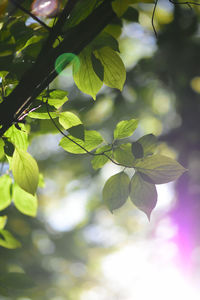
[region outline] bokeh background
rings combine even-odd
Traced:
[[[122,92],[105,87],[99,93],[95,102],[89,97],[81,93],[74,85],[70,70],[56,79],[51,87],[67,89],[69,100],[63,108],[78,113],[87,128],[98,130],[109,141],[116,123],[123,119],[136,118],[140,120],[139,127],[132,137],[134,140],[147,133],[152,133],[159,137],[159,152],[176,159],[188,170],[177,182],[158,186],[158,204],[152,215],[150,223],[144,214],[136,209],[129,201],[120,209],[111,214],[102,202],[102,189],[107,177],[119,172],[119,168],[109,163],[99,171],[93,171],[91,164],[91,158],[86,155],[79,156],[66,153],[58,145],[60,135],[49,120],[31,122],[33,133],[32,145],[29,150],[37,160],[41,171],[44,175],[44,187],[39,189],[39,211],[36,219],[24,216],[12,206],[5,211],[9,216],[8,228],[22,243],[22,248],[14,250],[0,248],[0,275],[7,271],[24,272],[36,282],[35,288],[0,297],[1,300],[13,299],[22,300],[105,300],[183,299],[199,300],[200,264],[200,145],[199,125],[200,107],[200,29],[199,24],[200,6],[174,5],[166,1],[159,1],[155,15],[154,22],[158,35],[157,40],[152,29],[151,21],[153,4],[138,4],[139,23],[126,22],[120,37],[121,56],[127,69],[127,80]],[[120,35],[120,27],[115,23],[115,35]]]

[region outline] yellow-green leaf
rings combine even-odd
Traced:
[[[107,145],[101,147],[96,150],[95,154],[99,154],[104,152],[106,152],[104,153],[108,156],[103,155],[98,155],[94,156],[94,158],[92,160],[92,166],[95,170],[96,169],[102,168],[109,159],[107,156],[111,157],[112,150],[111,152],[111,146]]]
[[[35,160],[29,153],[17,148],[14,152],[12,163],[12,170],[14,178],[17,184],[23,189],[27,192],[33,195],[35,194],[38,185],[39,177],[39,172],[37,163]]]
[[[120,139],[125,138],[131,136],[134,132],[138,125],[138,120],[134,119],[130,119],[132,120],[125,120],[118,123],[114,131],[114,139]]]
[[[71,112],[63,112],[59,114],[59,122],[63,127],[63,128],[67,130],[69,128],[82,124],[81,120],[73,113]]]
[[[5,144],[2,138],[0,138],[0,160],[4,155],[4,146]]]
[[[114,11],[117,15],[119,17],[120,17],[124,14],[127,9],[129,5],[129,0],[116,0],[112,2],[112,7]]]
[[[94,131],[85,131],[85,137],[84,141],[80,139],[74,137],[70,135],[69,136],[70,140],[65,137],[62,138],[59,144],[62,148],[68,152],[76,154],[79,154],[86,153],[85,149],[88,151],[90,151],[94,149],[103,142],[103,140],[101,136],[98,132]]]
[[[7,220],[7,216],[0,216],[0,230],[4,228],[6,224]]]
[[[15,184],[13,188],[13,200],[16,208],[22,213],[29,216],[35,217],[37,213],[37,208],[38,206],[36,194],[34,197],[32,194],[28,193],[22,189],[16,184]]]
[[[28,146],[28,136],[27,131],[24,124],[19,124],[19,128],[20,126],[21,130],[18,129],[13,125],[9,128],[5,134],[5,136],[9,138],[9,140],[14,144],[16,148],[17,147],[25,151],[27,150]]]
[[[144,180],[151,182],[151,183],[160,184],[165,183],[176,180],[176,179],[186,171],[186,169],[181,166],[178,162],[168,157],[161,155],[156,154],[156,155],[149,156],[143,159],[139,160],[135,163],[135,168],[142,174]]]
[[[126,78],[126,72],[125,67],[120,57],[115,51],[108,47],[105,47],[94,51],[95,56],[100,60],[104,68],[104,83],[109,87],[118,89],[121,91],[123,88]]]
[[[0,177],[0,211],[4,209],[10,205],[11,201],[11,188],[12,180],[9,175],[6,174]]]
[[[3,229],[1,230],[0,231],[0,235],[4,237],[2,239],[0,236],[0,246],[10,249],[13,249],[21,247],[21,243],[15,239],[11,233],[8,231]]]
[[[80,62],[80,66],[78,70],[73,70],[73,77],[76,84],[79,89],[83,92],[92,96],[94,100],[96,99],[96,95],[101,88],[103,84],[103,83],[96,74],[94,70],[93,69],[91,58],[91,54],[90,52],[85,50],[84,52],[83,50],[79,56]]]
[[[141,176],[137,173],[132,177],[130,184],[130,198],[136,207],[145,213],[150,220],[151,211],[155,208],[157,201],[157,193],[155,185],[147,182],[143,180]]]
[[[130,180],[128,176],[128,175],[123,172],[122,172],[110,177],[105,184],[103,190],[103,199],[106,204],[112,213],[113,209],[117,209],[121,207],[126,201],[128,197],[129,193],[129,186]]]

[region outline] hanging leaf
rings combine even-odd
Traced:
[[[125,120],[118,123],[114,131],[114,139],[120,139],[125,138],[131,136],[137,127],[138,125],[138,120],[132,119],[130,120]]]
[[[128,175],[123,172],[121,172],[109,178],[105,184],[103,190],[103,199],[106,204],[112,213],[113,209],[117,209],[121,207],[126,201],[128,197],[129,193],[129,186],[130,180],[128,176]]]
[[[17,147],[25,151],[27,150],[28,146],[28,136],[27,131],[24,124],[18,124],[21,129],[21,130],[18,129],[13,125],[6,131],[5,136],[9,138],[10,142],[16,146],[14,147]]]
[[[135,159],[132,153],[131,149],[131,145],[130,143],[126,143],[121,145],[114,150],[114,157],[117,162],[125,166],[132,167],[134,166]]]
[[[73,113],[71,112],[63,112],[59,114],[59,122],[63,127],[66,131],[67,130],[72,127],[82,124],[81,120]]]
[[[116,0],[112,2],[112,7],[114,11],[117,15],[119,17],[120,17],[124,14],[127,9],[129,4],[129,0]]]
[[[100,49],[105,47],[109,47],[115,51],[119,52],[119,45],[117,39],[116,39],[110,34],[106,32],[101,32],[90,44],[90,49],[91,47],[92,51]]]
[[[99,156],[94,156],[92,160],[92,166],[95,170],[101,168],[108,162],[109,158],[103,155],[97,155]],[[111,146],[110,145],[106,145],[101,147],[96,150],[95,154],[97,154],[105,152],[106,155],[110,157],[112,153],[111,148]]]
[[[14,153],[13,157],[12,166],[12,170],[14,178],[17,184],[23,189],[27,192],[33,195],[35,194],[38,185],[39,177],[39,173],[38,166],[36,162],[32,156],[29,153],[17,148]]]
[[[79,56],[80,62],[80,66],[78,70],[78,71],[73,69],[73,77],[76,84],[79,89],[83,92],[92,96],[94,100],[96,99],[96,95],[101,88],[103,84],[103,83],[96,74],[94,70],[93,69],[90,52],[86,50],[83,50]]]
[[[84,141],[80,139],[72,137],[73,136],[69,135],[70,140],[65,137],[62,138],[59,144],[64,150],[71,153],[78,154],[86,153],[85,149],[88,151],[94,150],[95,148],[103,142],[103,140],[101,136],[98,132],[94,131],[85,131],[85,137]],[[70,141],[73,140],[74,142]],[[79,147],[82,146],[83,148]]]
[[[138,161],[135,163],[135,167],[140,173],[144,174],[143,178],[147,181],[157,184],[168,183],[166,182],[174,181],[186,171],[186,169],[182,167],[179,163],[172,159],[168,157],[161,155],[156,154],[158,155],[149,156],[143,159]]]
[[[0,177],[0,211],[4,209],[10,205],[11,201],[11,188],[12,180],[9,175],[6,174]]]
[[[0,231],[0,246],[10,249],[13,249],[21,247],[21,243],[15,239],[11,233],[8,231],[3,229],[1,230]]]
[[[100,60],[96,58],[94,54],[92,53],[91,52],[91,56],[92,64],[93,68],[96,74],[99,78],[102,82],[104,78],[104,68]]]
[[[94,51],[96,58],[100,60],[104,68],[104,78],[103,82],[109,87],[118,89],[122,91],[126,78],[126,72],[125,67],[119,55],[109,47],[105,47]]]
[[[144,156],[150,155],[154,154],[155,151],[157,146],[157,140],[156,136],[155,136],[152,134],[149,134],[145,135],[136,141],[140,144],[141,144],[144,152]]]
[[[0,231],[2,228],[3,230],[5,226],[7,221],[7,216],[0,216]]]
[[[134,156],[136,159],[141,158],[144,156],[144,153],[142,145],[138,142],[136,141],[137,142],[132,142],[131,147],[132,152]]]
[[[0,138],[0,160],[4,155],[4,146],[5,144],[2,138]]]
[[[36,196],[31,195],[33,194],[28,193],[22,189],[16,184],[15,184],[13,188],[13,200],[16,208],[22,213],[29,216],[35,217],[37,213],[37,207],[38,205]]]
[[[157,201],[157,193],[155,185],[147,182],[143,180],[141,176],[137,173],[132,177],[130,184],[130,198],[136,207],[145,213],[150,220],[151,211],[155,208]]]

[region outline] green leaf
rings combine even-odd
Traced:
[[[157,140],[156,136],[155,136],[152,134],[149,134],[145,135],[136,141],[140,144],[141,144],[144,152],[144,156],[150,155],[154,154],[155,151],[157,146]]]
[[[89,47],[93,50],[92,51],[100,49],[105,47],[109,47],[115,51],[119,52],[119,45],[117,40],[110,34],[106,32],[102,32],[90,43]]]
[[[130,198],[136,207],[145,213],[150,220],[151,211],[155,208],[157,201],[157,193],[155,185],[147,182],[143,180],[141,176],[137,173],[135,173],[131,180],[130,185]]]
[[[6,138],[4,141],[5,142],[4,149],[6,155],[10,157],[12,157],[14,152],[15,148],[13,144],[14,143],[9,142]]]
[[[39,173],[38,166],[36,162],[32,156],[29,153],[17,148],[14,153],[13,157],[12,166],[12,170],[14,178],[17,184],[23,189],[27,192],[33,195],[35,194],[38,185],[39,177]]]
[[[76,138],[80,139],[84,141],[85,137],[85,130],[83,124],[79,124],[81,125],[74,126],[70,128],[67,130],[70,134],[71,135]]]
[[[21,247],[21,243],[15,239],[11,233],[8,231],[3,229],[1,230],[0,231],[0,246],[10,249],[15,249]]]
[[[179,163],[172,159],[168,157],[161,155],[156,154],[158,155],[149,156],[143,159],[139,160],[135,163],[135,167],[138,171],[139,172],[143,174],[143,178],[147,181],[157,184],[168,183],[166,182],[174,181],[186,171],[186,169],[182,167]]]
[[[130,120],[125,120],[118,123],[114,131],[114,139],[120,139],[125,138],[131,136],[136,129],[138,125],[138,120],[132,119]]]
[[[0,216],[0,230],[1,230],[5,227],[7,220],[7,216]]]
[[[68,101],[67,92],[62,90],[57,90],[57,89],[49,92],[48,100],[48,104],[51,106],[53,106],[57,109],[61,107],[64,103]],[[46,92],[43,92],[37,99],[41,101],[43,101],[43,99],[46,99]]]
[[[73,113],[71,112],[63,112],[59,114],[59,122],[63,127],[66,131],[67,130],[72,127],[82,124],[81,120]]]
[[[141,158],[144,156],[144,153],[142,145],[138,142],[136,141],[137,142],[132,142],[132,144],[131,149],[133,154],[136,159]]]
[[[120,17],[124,14],[127,9],[129,4],[129,0],[116,0],[112,2],[112,7],[114,11],[117,15],[119,17]]]
[[[37,197],[32,195],[33,194],[28,193],[22,189],[16,184],[15,184],[13,188],[13,200],[16,208],[22,213],[29,216],[35,217],[37,213],[37,209],[38,205],[37,201]]]
[[[35,284],[26,274],[14,272],[10,272],[0,277],[0,285],[7,289],[15,290],[19,290],[29,289],[35,287]]]
[[[128,175],[123,172],[121,172],[109,178],[105,184],[103,190],[103,199],[106,204],[112,213],[113,209],[117,209],[121,207],[126,201],[128,197],[129,193],[129,186],[130,180],[128,176]]]
[[[12,180],[9,175],[6,174],[0,177],[0,211],[4,209],[10,205],[11,201],[11,188]]]
[[[104,83],[109,87],[118,89],[122,91],[126,78],[126,72],[125,67],[119,55],[109,47],[105,47],[94,51],[96,58],[100,60],[104,68]]]
[[[94,100],[96,99],[96,95],[101,88],[103,84],[103,83],[96,74],[94,70],[93,69],[90,52],[86,50],[83,50],[79,56],[80,62],[80,66],[78,70],[79,71],[73,69],[73,77],[76,84],[79,89],[83,92],[92,96]]]
[[[128,7],[128,8],[123,15],[122,18],[128,21],[133,22],[138,22],[139,15],[138,11],[134,8],[132,7]]]
[[[74,141],[74,142],[71,141],[65,137],[62,138],[59,144],[65,151],[76,154],[86,153],[85,149],[88,151],[94,150],[95,148],[103,142],[103,140],[101,136],[98,132],[94,131],[85,131],[85,137],[84,141],[80,139],[75,138],[70,135],[69,136],[70,139]],[[80,146],[84,147],[84,149],[83,150]]]
[[[27,131],[24,124],[19,124],[19,128],[20,126],[21,130],[18,129],[13,125],[6,131],[5,136],[9,138],[9,141],[17,147],[25,151],[27,150],[28,146],[28,136]]]
[[[109,159],[109,158],[103,155],[97,155],[99,156],[94,156],[91,162],[92,163],[92,167],[95,169],[97,169],[102,168]],[[105,154],[110,157],[111,157],[112,151],[108,151],[111,150],[111,146],[107,145],[101,147],[96,150],[95,154],[99,154],[104,152],[105,150]]]
[[[130,143],[126,143],[121,145],[117,148],[114,151],[114,157],[117,162],[125,166],[133,167],[134,165],[135,159],[132,153],[131,149],[131,145]]]
[[[0,160],[4,155],[4,146],[5,144],[2,138],[0,138]]]
[[[92,64],[93,68],[96,74],[99,78],[102,82],[104,78],[104,68],[100,60],[96,58],[94,54],[92,53],[91,52],[91,56]]]

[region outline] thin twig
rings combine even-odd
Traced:
[[[42,21],[33,14],[28,10],[21,5],[20,3],[15,0],[10,0],[14,5],[22,11],[27,14],[37,22],[50,32],[51,32],[52,29],[48,26]]]

